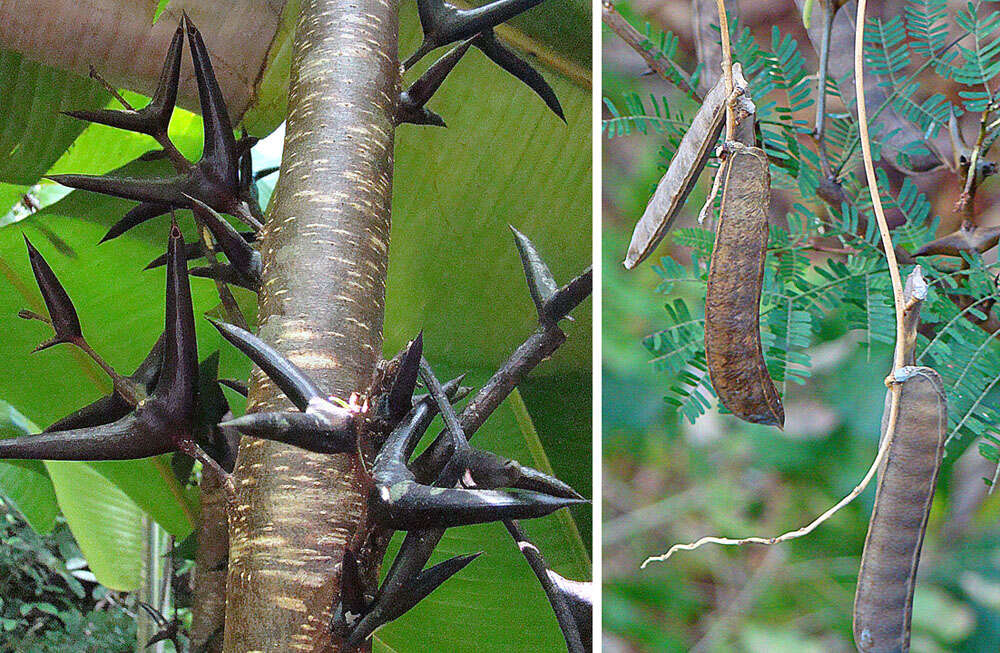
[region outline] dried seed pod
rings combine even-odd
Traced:
[[[858,650],[864,653],[901,653],[909,650],[912,602],[921,547],[933,496],[947,429],[947,404],[941,379],[933,369],[925,367],[905,367],[897,371],[895,381],[902,384],[893,439],[879,468],[877,491],[861,561],[854,607],[854,637]],[[882,429],[884,438],[888,421],[890,393],[887,393]]]
[[[725,124],[726,105],[730,100],[724,79],[720,79],[705,98],[671,161],[667,171],[661,179],[641,218],[634,229],[624,265],[628,269],[632,269],[649,256],[663,238],[697,181],[719,139]],[[753,113],[753,106],[746,94],[749,87],[742,75],[740,64],[733,64],[734,87],[746,101],[741,108],[745,112]]]
[[[780,398],[764,364],[759,327],[759,310],[768,237],[768,211],[770,195],[770,176],[767,156],[762,149],[738,146],[728,156],[720,173],[723,177],[722,209],[711,264],[706,294],[705,341],[708,370],[714,389],[722,404],[742,420],[783,427],[784,413]]]

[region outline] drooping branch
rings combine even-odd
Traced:
[[[267,216],[261,251],[263,267],[258,318],[260,336],[312,377],[325,392],[342,397],[366,386],[381,351],[389,233],[395,105],[400,91],[397,57],[398,8],[395,0],[362,0],[354,4],[328,0],[304,1],[295,35],[285,144],[280,179]],[[328,640],[323,651],[336,651],[339,644],[324,637],[340,587],[332,583],[345,548],[360,519],[365,496],[351,456],[313,454],[279,442],[243,438],[236,468],[240,496],[231,516],[229,581],[225,651],[272,650],[275,642],[312,651],[313,642]],[[252,381],[248,411],[287,409],[289,401],[257,371]],[[274,556],[276,542],[282,547],[283,556]]]

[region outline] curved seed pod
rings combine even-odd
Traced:
[[[750,422],[783,427],[784,413],[780,398],[764,364],[759,327],[759,311],[768,233],[768,211],[770,195],[770,177],[767,156],[761,149],[738,146],[727,158],[720,173],[723,180],[722,208],[712,256],[706,295],[705,322],[705,340],[707,364],[711,381],[721,403],[738,417]]]
[[[39,351],[60,343],[67,343],[78,342],[82,340],[81,326],[74,306],[65,289],[41,254],[34,247],[25,235],[23,237],[28,251],[29,259],[35,279],[40,290],[51,320],[51,325],[55,333],[55,337],[37,346],[33,351]]]
[[[726,107],[729,100],[725,80],[721,77],[705,98],[672,158],[667,171],[661,179],[642,216],[635,226],[624,264],[627,269],[632,269],[649,256],[661,241],[695,185],[722,133],[725,122]],[[734,89],[745,95],[750,87],[743,77],[739,64],[733,64]]]
[[[103,124],[122,129],[147,134],[154,137],[166,134],[176,101],[183,48],[183,18],[171,41],[157,87],[149,104],[141,110],[113,110],[103,109],[92,111],[66,111],[65,114],[82,120]]]
[[[492,29],[486,29],[473,40],[473,44],[484,54],[502,68],[520,80],[533,90],[558,117],[565,123],[566,119],[558,99],[554,91],[541,75],[531,66],[503,44],[495,35]]]
[[[866,653],[901,653],[909,650],[912,601],[921,547],[934,492],[936,479],[942,456],[947,425],[947,404],[941,379],[933,369],[925,367],[905,367],[898,371],[896,381],[902,383],[894,435],[879,469],[876,497],[862,556],[854,605],[854,637],[859,651]],[[884,438],[888,420],[890,396],[888,392],[882,426]]]
[[[425,55],[435,49],[451,43],[470,38],[494,27],[541,3],[544,0],[497,0],[472,9],[461,9],[442,0],[418,0],[417,5],[419,18],[423,34],[423,40],[417,51],[403,63],[403,69],[407,70]]]

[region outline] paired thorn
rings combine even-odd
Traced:
[[[371,636],[378,628],[403,615],[478,557],[482,552],[453,557],[418,573],[410,582],[405,590],[392,595],[391,601],[387,595],[377,596],[356,626],[345,639],[344,649],[351,650],[359,646]]]
[[[555,496],[538,491],[514,489],[507,491],[437,487],[419,484],[407,465],[407,461],[433,417],[433,410],[429,401],[417,404],[388,437],[376,458],[373,471],[373,485],[370,495],[370,506],[376,522],[385,527],[397,530],[432,529],[512,519],[544,516],[560,508],[580,503],[580,499]],[[456,481],[470,473],[468,466],[463,464],[458,470]]]
[[[133,200],[142,203],[131,211],[108,232],[102,242],[118,236],[135,226],[175,208],[192,208],[191,197],[198,199],[217,211],[233,215],[256,230],[262,228],[260,208],[253,192],[252,175],[245,172],[250,163],[249,149],[255,139],[244,136],[237,147],[225,101],[200,32],[185,14],[178,32],[185,28],[195,70],[204,127],[204,144],[202,156],[196,164],[184,163],[179,174],[165,178],[138,178],[68,174],[48,176],[51,180],[69,187]],[[179,64],[182,41],[176,34],[161,81],[166,87],[158,96],[165,107],[168,100],[171,113],[176,93],[176,83],[169,77]],[[154,133],[161,140],[169,143],[165,129]]]
[[[403,66],[406,71],[424,56],[436,48],[473,37],[481,32],[492,28],[540,4],[543,0],[498,0],[473,9],[460,9],[442,0],[418,0],[417,4],[419,17],[423,33],[423,40],[417,51],[404,62]]]
[[[592,292],[592,268],[588,267],[584,272],[565,286],[559,287],[550,270],[531,240],[511,225],[530,294],[541,323],[555,323],[567,317],[568,313]]]
[[[337,405],[321,392],[305,373],[258,337],[239,327],[208,319],[222,336],[254,362],[292,402],[300,412],[273,412],[249,413],[241,417],[221,423],[220,426],[233,427],[250,436],[282,442],[320,453],[350,453],[356,450],[358,419],[361,413],[355,408]]]
[[[423,349],[422,330],[408,345],[400,361],[395,379],[387,395],[386,408],[389,423],[394,425],[404,418],[413,406],[413,396],[416,386]]]
[[[64,460],[116,460],[142,458],[187,448],[194,443],[193,429],[195,420],[198,365],[192,302],[181,245],[180,230],[173,223],[168,244],[169,257],[167,269],[165,324],[162,349],[162,361],[152,393],[125,415],[110,423],[65,430],[50,430],[37,435],[24,436],[0,441],[0,458]]]
[[[566,124],[566,119],[560,103],[554,91],[541,75],[529,64],[524,60],[520,58],[497,38],[492,29],[487,29],[473,40],[473,45],[496,64],[521,81],[537,94],[556,116]]]
[[[426,104],[443,83],[447,76],[454,68],[472,45],[471,38],[455,47],[429,67],[424,73],[405,90],[400,93],[397,112],[397,124],[408,123],[446,127],[444,120],[436,113],[426,108]]]
[[[79,343],[84,341],[77,312],[68,294],[45,259],[32,244],[27,237],[23,235],[27,249],[33,274],[40,290],[50,318],[49,322],[54,331],[54,337],[36,347],[33,351],[39,351],[60,343]]]

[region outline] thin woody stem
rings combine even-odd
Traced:
[[[73,344],[86,354],[99,366],[105,371],[111,379],[116,392],[124,399],[133,406],[137,404],[141,398],[136,395],[133,384],[123,377],[105,360],[96,352],[84,338],[80,338],[72,341]]]
[[[699,102],[703,100],[700,94],[690,81],[690,77],[667,59],[659,54],[658,50],[645,47],[650,41],[626,20],[615,8],[610,0],[605,0],[602,5],[602,21],[613,31],[630,47],[644,59],[651,70],[664,80],[673,83],[679,78],[684,84],[684,91],[688,93]]]
[[[726,84],[727,97],[730,98],[726,107],[726,141],[731,141],[735,139],[736,119],[732,100],[734,92],[734,84],[732,68],[732,57],[728,19],[724,0],[717,0],[717,8],[719,16],[721,37],[722,57],[722,66]]]

